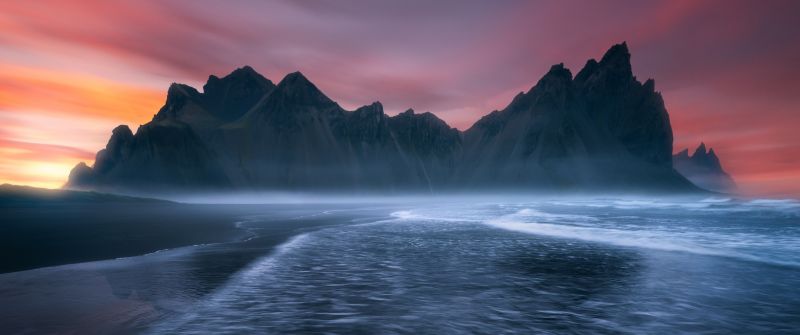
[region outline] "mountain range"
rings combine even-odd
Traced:
[[[520,190],[608,190],[694,191],[696,187],[673,168],[672,130],[664,102],[652,79],[641,82],[632,74],[628,46],[624,43],[612,46],[599,61],[592,59],[574,76],[563,64],[554,65],[528,92],[520,92],[505,109],[491,112],[462,133],[431,113],[418,113],[411,109],[393,116],[387,115],[379,101],[350,111],[340,107],[299,71],[289,74],[276,84],[246,65],[223,77],[210,76],[201,93],[188,85],[171,84],[165,104],[151,120],[134,131],[123,125],[114,129],[105,149],[98,151],[94,165],[79,164],[71,171],[66,188],[126,192],[156,192],[168,190],[327,190],[426,191],[503,189]]]

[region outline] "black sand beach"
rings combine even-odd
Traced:
[[[0,248],[5,259],[0,265],[0,273],[10,272],[42,267],[139,255],[161,250],[197,244],[232,241],[246,237],[245,233],[234,226],[236,214],[208,206],[161,203],[112,203],[108,204],[85,204],[78,206],[47,205],[0,208],[4,221],[0,228]]]
[[[5,219],[2,225],[3,272],[17,271],[0,275],[0,321],[4,332],[15,333],[114,333],[137,332],[143,327],[161,318],[183,312],[195,302],[227,281],[233,275],[256,259],[270,254],[275,247],[299,234],[328,226],[380,219],[379,215],[363,211],[353,212],[344,206],[327,205],[319,211],[312,205],[213,205],[133,202],[76,206],[43,205],[1,208]]]

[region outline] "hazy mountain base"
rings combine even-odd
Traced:
[[[266,192],[262,191],[210,192],[177,192],[137,193],[138,197],[122,196],[92,192],[41,189],[4,185],[0,189],[0,212],[4,220],[0,227],[0,254],[11,255],[0,262],[0,273],[48,266],[139,255],[160,250],[199,244],[237,241],[250,235],[235,225],[244,217],[272,212],[288,212],[294,208],[300,210],[312,204],[344,205],[349,204],[383,204],[445,203],[452,202],[469,203],[511,198],[536,199],[537,195],[531,192],[500,191],[476,193],[462,192],[439,193],[379,192]],[[584,191],[583,192],[540,193],[539,197],[567,196],[592,197],[598,194]],[[632,196],[634,191],[622,192],[604,192],[604,196]],[[298,221],[279,230],[301,228],[307,225],[302,221]],[[143,197],[155,195],[171,201]]]

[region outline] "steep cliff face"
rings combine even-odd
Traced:
[[[574,83],[579,99],[584,105],[583,107],[596,123],[600,131],[607,132],[632,155],[646,162],[665,167],[670,166],[673,139],[669,116],[665,108],[661,94],[655,91],[654,79],[648,79],[643,85],[633,75],[630,62],[630,55],[627,45],[623,43],[610,48],[600,61],[589,60],[584,68],[576,76]]]
[[[249,66],[245,66],[222,78],[210,75],[206,84],[203,87],[204,94],[203,101],[205,105],[214,116],[222,121],[232,121],[237,119],[246,113],[259,102],[259,100],[272,91],[276,87],[273,83],[259,74]]]
[[[249,66],[245,66],[236,70],[224,77],[209,76],[202,93],[189,86],[175,83],[169,87],[165,104],[154,117],[153,122],[166,121],[179,121],[189,125],[198,132],[204,132],[240,118],[252,108],[264,97],[275,89],[275,85],[269,80],[259,74]]]
[[[736,185],[733,179],[723,168],[718,157],[713,148],[707,150],[705,144],[702,142],[690,157],[689,150],[685,149],[673,156],[673,163],[676,170],[698,186],[704,189],[721,192],[731,192],[736,189]]]
[[[637,188],[686,188],[689,183],[674,171],[671,166],[672,132],[668,116],[660,94],[655,91],[652,79],[641,85],[632,74],[627,46],[623,43],[612,47],[599,62],[590,59],[574,79],[570,71],[561,64],[554,66],[530,91],[518,94],[504,110],[493,112],[480,120],[464,133],[464,158],[474,163],[459,169],[459,177],[468,183],[483,184],[590,188],[594,187]]]
[[[132,189],[143,189],[160,191],[175,187],[186,189],[194,189],[210,187],[226,187],[228,183],[220,168],[216,155],[208,149],[192,130],[185,124],[159,122],[141,126],[134,137],[127,125],[115,128],[107,148],[98,152],[93,168],[88,169],[84,163],[75,168],[70,176],[70,186],[76,188],[119,190]]]
[[[412,109],[394,116],[386,115],[379,101],[352,111],[344,110],[301,73],[290,73],[276,85],[247,66],[224,77],[210,76],[201,93],[187,85],[173,84],[168,91],[166,103],[151,122],[140,127],[135,135],[124,125],[114,130],[106,149],[100,151],[93,168],[81,163],[72,171],[68,187],[144,191],[172,188],[313,190],[317,189],[430,191],[450,189],[501,188],[536,190],[545,188],[574,189],[596,188],[693,190],[693,185],[671,168],[672,133],[667,113],[651,79],[642,84],[633,77],[626,44],[613,46],[599,62],[592,60],[575,76],[561,64],[553,66],[528,92],[518,94],[504,110],[491,112],[462,134],[431,113],[415,113]]]

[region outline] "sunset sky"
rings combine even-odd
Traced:
[[[599,58],[610,45],[626,40],[631,51],[634,71],[641,81],[652,77],[665,99],[675,134],[675,151],[704,142],[714,148],[745,194],[800,197],[800,1],[280,1],[7,1],[0,4],[0,182],[57,188],[64,183],[72,166],[81,161],[93,162],[95,152],[104,146],[114,126],[128,123],[133,129],[149,120],[163,103],[170,82],[182,82],[200,88],[210,74],[221,75],[248,64],[275,82],[299,69],[333,99],[349,109],[380,100],[391,115],[408,108],[432,112],[463,130],[489,111],[503,108],[517,92],[527,90],[555,63],[564,62],[575,74],[589,58]]]

